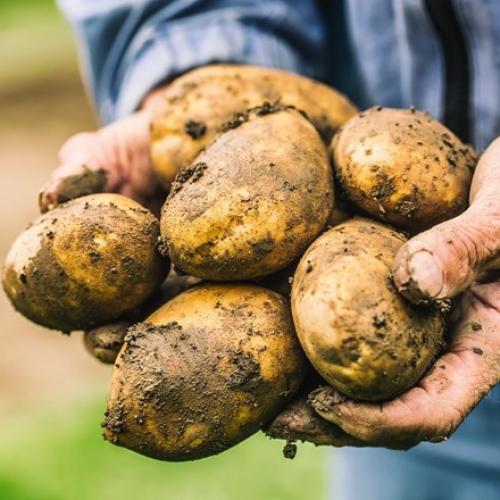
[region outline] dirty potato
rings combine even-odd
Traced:
[[[339,391],[354,399],[377,401],[390,399],[414,385],[424,373],[437,353],[443,340],[443,316],[435,308],[423,308],[412,305],[397,292],[391,280],[391,265],[397,250],[405,241],[405,237],[385,225],[365,219],[354,218],[326,232],[311,245],[302,258],[294,277],[292,291],[292,308],[294,321],[300,341],[310,361],[323,378]]]
[[[273,273],[297,259],[325,225],[332,209],[333,199],[332,175],[324,145],[311,123],[296,110],[278,106],[262,106],[246,112],[243,120],[229,123],[224,133],[196,158],[196,162],[178,175],[162,211],[161,222],[161,234],[169,255],[176,267],[187,273],[207,280],[228,281],[254,278]]]
[[[411,232],[418,232],[457,215],[467,207],[469,189],[477,157],[471,147],[464,144],[448,129],[425,113],[411,109],[396,109],[375,107],[361,113],[349,120],[335,136],[332,143],[333,160],[336,177],[346,197],[369,215]]]
[[[356,113],[356,109],[345,96],[322,84],[295,74],[275,69],[251,66],[225,65],[210,65],[190,71],[170,84],[165,94],[165,107],[152,124],[151,154],[153,166],[164,186],[168,188],[176,175],[182,168],[190,165],[201,150],[213,141],[223,124],[231,119],[234,114],[243,112],[247,109],[261,104],[265,101],[273,103],[280,102],[305,111],[327,144],[338,127]]]
[[[144,302],[165,278],[167,265],[156,249],[159,227],[157,219],[139,204],[123,196],[112,194],[98,194],[84,197],[68,202],[40,217],[15,241],[6,259],[3,277],[3,286],[14,307],[27,318],[46,327],[67,331],[85,329],[117,318]]]
[[[131,328],[117,359],[113,373],[104,428],[105,439],[156,459],[179,461],[201,458],[221,452],[248,437],[273,418],[298,389],[304,376],[306,362],[294,332],[287,301],[276,293],[254,285],[234,284],[208,284],[195,287],[179,295],[151,315],[146,321]]]

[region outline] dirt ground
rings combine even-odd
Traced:
[[[0,95],[0,184],[2,191],[0,198],[0,262],[4,261],[6,253],[13,240],[37,214],[37,193],[55,164],[57,151],[62,142],[73,133],[94,128],[95,120],[75,72],[51,85],[45,84]],[[94,361],[83,349],[81,335],[78,331],[69,337],[36,326],[13,311],[2,290],[0,294],[0,413],[14,411],[27,407],[38,401],[43,402],[70,397],[85,391],[90,391],[107,383],[110,370]]]

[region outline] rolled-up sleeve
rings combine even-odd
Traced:
[[[321,79],[324,28],[315,1],[311,0],[170,0],[58,0],[59,4],[72,26],[77,38],[83,75],[103,121],[108,122],[133,112],[147,93],[156,86],[194,67],[215,62],[229,62],[270,66],[289,70]]]

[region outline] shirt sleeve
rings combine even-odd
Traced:
[[[270,66],[289,70],[321,79],[324,27],[314,0],[103,0],[58,0],[58,4],[70,22],[77,38],[82,70],[87,87],[104,122],[109,122],[133,112],[147,93],[156,86],[194,67],[215,62],[229,62]]]

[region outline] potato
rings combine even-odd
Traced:
[[[231,119],[235,113],[240,113],[265,101],[292,105],[306,112],[324,140],[328,144],[335,130],[358,111],[345,96],[322,84],[298,75],[279,70],[261,67],[230,65],[211,65],[190,71],[170,84],[165,94],[165,108],[153,122],[151,153],[153,166],[164,186],[168,188],[176,175],[181,169],[191,164],[202,149],[212,142],[223,124]]]
[[[161,236],[176,267],[187,273],[207,280],[226,281],[255,278],[275,272],[298,258],[325,225],[331,211],[333,202],[333,188],[332,175],[324,145],[314,128],[297,110],[280,107],[263,106],[247,112],[244,123],[227,125],[229,129],[196,158],[196,162],[178,175],[162,211],[161,222]]]
[[[107,440],[153,458],[176,461],[198,459],[221,452],[248,437],[273,418],[299,388],[304,376],[306,362],[294,332],[287,301],[276,293],[254,285],[236,284],[208,284],[195,287],[179,295],[151,315],[146,321],[130,329],[114,367],[103,434]]]
[[[406,238],[389,227],[366,219],[354,218],[326,232],[311,245],[302,258],[294,277],[292,289],[292,312],[299,339],[311,363],[324,379],[340,392],[354,399],[373,401],[380,401],[390,399],[414,385],[421,377],[438,352],[443,341],[444,323],[442,314],[436,308],[423,308],[411,304],[398,293],[391,279],[391,264],[398,249]]]
[[[66,331],[85,329],[117,318],[144,302],[164,279],[168,264],[161,258],[156,248],[159,231],[159,224],[156,218],[139,204],[123,196],[112,194],[98,194],[79,198],[62,205],[42,216],[17,238],[6,259],[3,278],[3,286],[14,307],[30,320],[50,328]]]
[[[129,313],[121,320],[99,326],[84,333],[84,344],[88,352],[94,357],[103,363],[108,364],[113,364],[123,344],[125,336],[129,327],[135,323],[143,320],[151,313],[167,301],[184,291],[199,283],[200,280],[191,276],[183,275],[178,275],[173,269],[160,289],[154,293],[148,301]]]
[[[348,121],[335,136],[332,143],[333,159],[336,177],[346,197],[369,215],[412,232],[418,232],[457,215],[467,207],[469,189],[476,160],[475,154],[472,148],[462,143],[452,132],[425,113],[411,109],[396,109],[376,107],[363,112]]]

